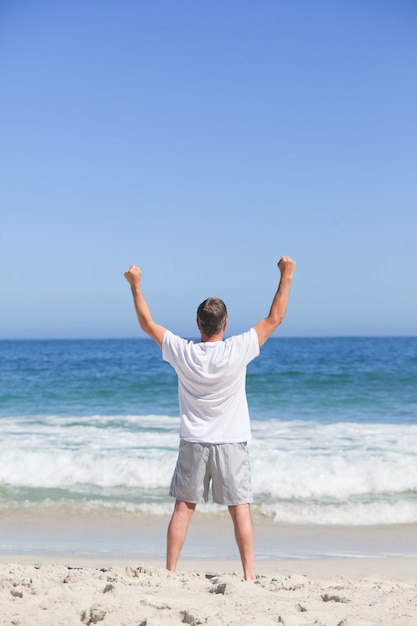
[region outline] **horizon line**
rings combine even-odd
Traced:
[[[316,335],[306,335],[276,336],[272,336],[267,340],[298,339],[355,339],[367,338],[371,339],[406,338],[417,338],[417,334],[339,334],[323,335],[320,334]],[[80,336],[76,337],[22,337],[0,338],[0,341],[109,341],[138,340],[153,341],[149,336],[111,336],[105,337],[103,336],[97,337]],[[199,341],[200,337],[186,337],[181,334],[175,333],[185,339],[195,341]],[[227,335],[225,339],[235,335]]]

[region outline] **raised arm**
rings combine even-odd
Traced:
[[[270,336],[282,322],[285,316],[288,304],[290,291],[290,287],[296,264],[289,256],[283,256],[277,264],[281,274],[279,285],[273,300],[270,310],[269,315],[254,326],[258,336],[259,346],[262,346]]]
[[[147,334],[157,343],[159,347],[162,347],[162,343],[163,337],[166,331],[166,328],[154,322],[148,305],[141,290],[141,280],[142,272],[139,267],[132,265],[124,274],[125,278],[130,284],[137,316],[140,325],[143,331]]]

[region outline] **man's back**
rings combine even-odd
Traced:
[[[195,343],[182,339],[169,331],[165,333],[162,346],[162,357],[173,366],[178,376],[179,401],[181,417],[180,437],[187,440],[211,443],[226,443],[248,441],[251,437],[249,415],[245,389],[246,365],[259,354],[259,342],[254,328],[247,332],[221,341]]]

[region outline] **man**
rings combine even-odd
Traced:
[[[236,541],[239,549],[245,580],[254,580],[254,531],[250,508],[252,497],[247,441],[251,438],[250,424],[245,385],[247,364],[259,355],[260,348],[283,321],[287,308],[291,283],[296,263],[286,255],[279,260],[280,280],[268,315],[245,333],[223,340],[227,324],[227,311],[224,302],[217,298],[207,298],[197,309],[197,323],[201,336],[201,342],[193,342],[178,337],[154,321],[141,289],[141,270],[133,265],[124,274],[131,287],[136,312],[140,326],[162,349],[162,357],[173,366],[178,376],[178,389],[181,420],[179,454],[169,494],[177,499],[167,533],[167,569],[174,572],[185,540],[189,522],[198,502],[207,501],[210,482],[212,487],[213,499],[216,503],[228,506],[233,521]]]

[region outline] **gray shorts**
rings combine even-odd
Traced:
[[[210,483],[212,484],[213,501],[219,504],[231,506],[249,503],[253,502],[248,448],[246,443],[226,443],[220,444],[198,443],[180,440],[178,459],[172,480],[169,494],[178,500],[191,503],[207,502]]]

